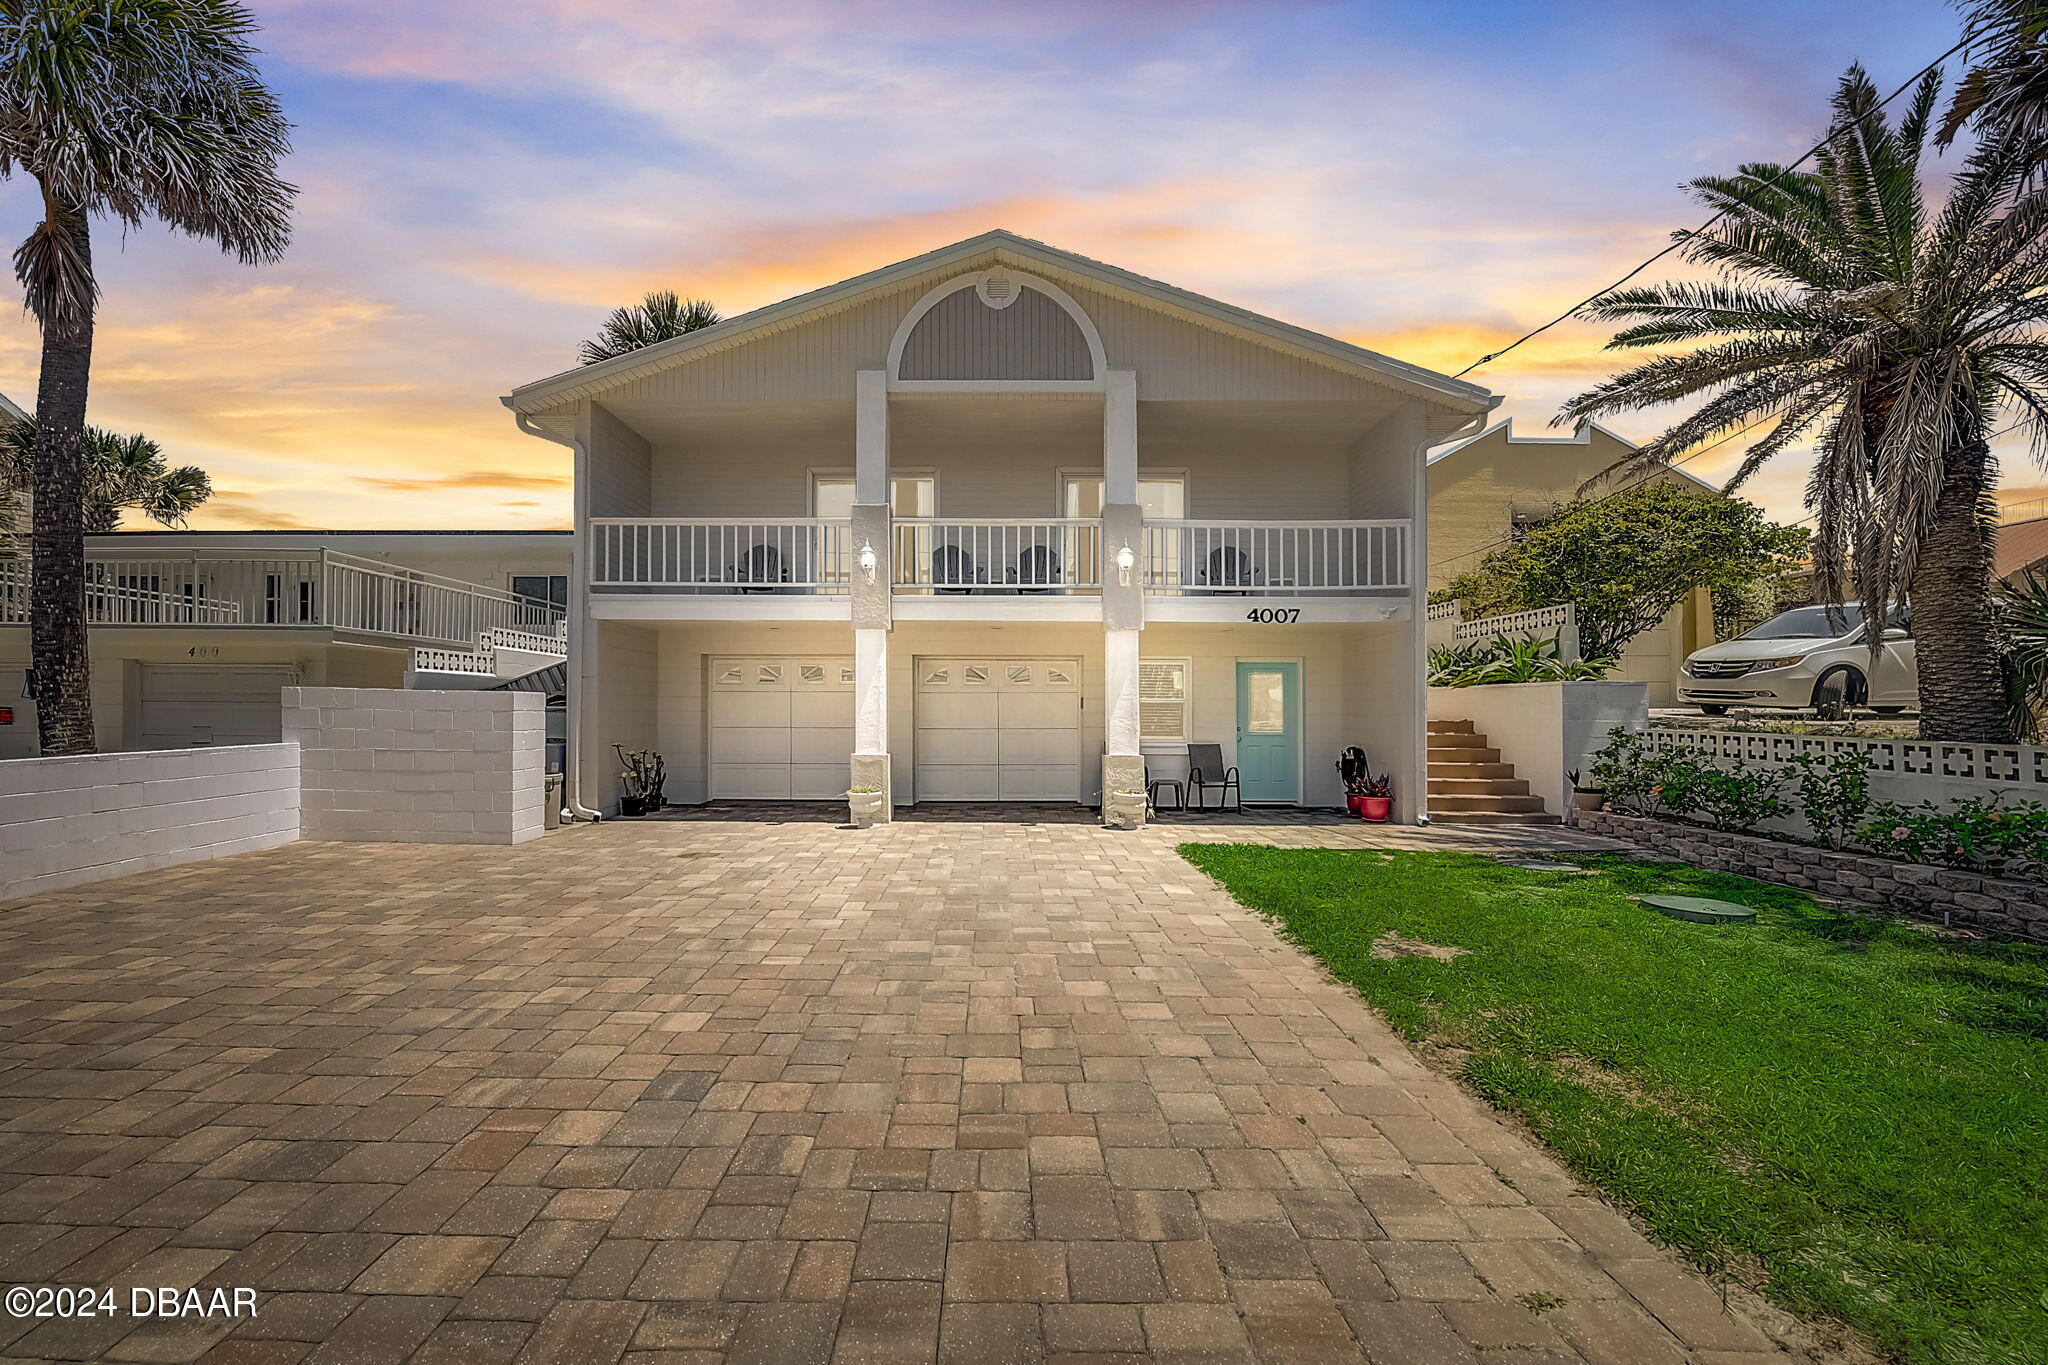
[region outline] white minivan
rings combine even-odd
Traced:
[[[1917,668],[1908,612],[1896,607],[1889,612],[1880,650],[1874,660],[1862,636],[1862,607],[1850,602],[1837,607],[1811,606],[1787,611],[1739,637],[1701,649],[1685,659],[1677,697],[1708,715],[1725,715],[1733,706],[1815,710],[1824,717],[1838,717],[1853,707],[1867,707],[1882,714],[1896,714],[1917,706]]]

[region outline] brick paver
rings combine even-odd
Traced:
[[[1373,830],[1331,821],[1218,820],[1119,835],[1065,819],[916,821],[858,833],[788,811],[731,809],[680,820],[576,828],[514,849],[302,844],[0,906],[0,1282],[85,1285],[257,1288],[253,1320],[0,1319],[5,1359],[261,1362],[1110,1362],[1763,1361],[1770,1340],[1454,1085],[1425,1069],[1376,1017],[1171,852],[1186,837],[1320,844],[1553,848],[1567,833]]]

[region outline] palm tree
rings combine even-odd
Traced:
[[[165,526],[180,526],[212,494],[210,478],[196,466],[169,467],[158,443],[143,434],[121,435],[88,425],[82,437],[82,527],[88,535],[116,531],[122,510],[134,509]],[[38,431],[33,417],[0,424],[0,499],[12,500],[31,490]]]
[[[85,423],[98,287],[92,263],[91,219],[107,216],[131,228],[152,216],[254,264],[277,259],[287,243],[294,190],[276,174],[290,127],[257,70],[248,36],[256,26],[244,7],[229,0],[0,0],[0,177],[23,171],[37,183],[44,216],[14,255],[16,272],[42,332],[32,530],[31,644],[41,747],[46,756],[94,750],[84,602],[83,529]]]
[[[602,324],[596,337],[581,344],[579,351],[580,363],[589,365],[717,324],[723,319],[714,305],[704,299],[681,299],[673,290],[649,291],[640,304],[615,309]]]
[[[1987,442],[2001,411],[2016,413],[2040,450],[2048,401],[2048,193],[2031,173],[2043,153],[2043,134],[2012,126],[1987,130],[1956,175],[1945,204],[1930,205],[1918,173],[1933,131],[1940,73],[1922,80],[1896,127],[1888,126],[1876,91],[1860,67],[1851,67],[1835,94],[1832,132],[1811,173],[1762,164],[1692,182],[1696,198],[1718,212],[1708,228],[1676,234],[1690,260],[1715,268],[1717,279],[1614,289],[1583,306],[1587,317],[1629,323],[1609,347],[1691,347],[1647,361],[1568,401],[1560,421],[1705,397],[1698,407],[1622,465],[1645,470],[1715,437],[1774,420],[1728,484],[1731,491],[1802,435],[1815,437],[1806,504],[1816,513],[1815,562],[1825,601],[1843,601],[1852,579],[1873,649],[1889,602],[1910,594],[1918,639],[1923,738],[1983,742],[2009,741],[1990,586],[1993,491],[1998,471]]]
[[[2048,131],[2048,0],[1964,0],[1964,40],[1977,64],[1967,71],[1954,92],[1937,136],[1941,145],[1947,146],[1967,123],[1983,127],[2000,126],[2039,134]]]

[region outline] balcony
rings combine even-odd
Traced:
[[[859,557],[848,520],[602,518],[589,522],[591,587],[605,599],[604,616],[659,617],[656,603],[628,599],[692,594],[700,600],[693,613],[734,619],[779,616],[825,619],[844,616]],[[1349,619],[1383,619],[1390,613],[1370,605],[1373,598],[1405,598],[1409,589],[1410,523],[1404,520],[1257,521],[1147,520],[1129,570],[1148,598],[1186,601],[1197,619],[1215,613],[1196,609],[1204,599],[1288,599],[1361,604]],[[957,616],[968,598],[1038,599],[1048,615],[1093,614],[1107,572],[1121,573],[1097,518],[895,518],[891,527],[889,589],[908,610]],[[1003,615],[1029,610],[1014,602]]]
[[[515,632],[556,642],[560,637],[564,614],[550,606],[498,590],[321,549],[274,556],[208,549],[174,555],[97,554],[88,557],[85,567],[88,624],[105,627],[190,627],[238,629],[323,628],[402,644],[475,649],[489,632]],[[0,626],[26,625],[29,615],[29,565],[0,562]]]
[[[1148,520],[1144,527],[1143,588],[1149,597],[1262,596],[1362,596],[1406,593],[1409,580],[1409,523],[1405,520],[1256,521]]]

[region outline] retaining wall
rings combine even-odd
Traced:
[[[1839,852],[1607,811],[1574,813],[1573,825],[1591,832],[1609,835],[1674,856],[1708,870],[1730,872],[1795,887],[1871,909],[2048,943],[2048,886],[1958,870],[1912,864],[1866,855]]]
[[[300,837],[300,753],[295,743],[275,743],[0,761],[0,900],[287,843]]]
[[[283,689],[283,734],[301,749],[302,837],[324,840],[518,844],[544,833],[545,697],[535,692],[449,691],[300,687]]]

